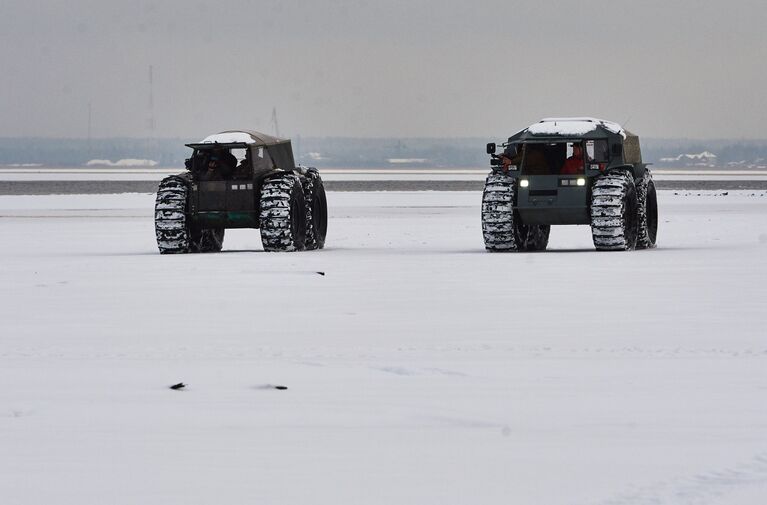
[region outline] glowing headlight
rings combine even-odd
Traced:
[[[577,186],[585,186],[586,181],[585,178],[578,178],[577,181]]]
[[[529,185],[529,181],[525,179],[521,179],[519,185],[520,183],[520,187],[528,187]]]

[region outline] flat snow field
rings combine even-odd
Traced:
[[[658,249],[623,253],[594,252],[588,227],[553,227],[548,253],[486,254],[480,237],[480,193],[329,193],[330,223],[326,250],[300,253],[263,253],[257,230],[228,231],[222,254],[160,256],[153,239],[153,195],[0,196],[0,504],[21,504],[761,504],[767,499],[767,192],[659,192],[661,222]],[[182,391],[168,389],[178,381],[188,384]]]

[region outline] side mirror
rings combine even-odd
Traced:
[[[496,144],[494,143],[488,143],[486,147],[486,150],[487,154],[495,154],[496,150]]]

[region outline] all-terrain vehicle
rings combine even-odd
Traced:
[[[482,226],[485,246],[488,251],[535,251],[547,249],[551,225],[587,224],[591,226],[593,242],[597,250],[626,250],[655,247],[658,224],[658,212],[655,186],[648,166],[642,162],[639,138],[615,123],[592,118],[547,118],[513,135],[503,145],[503,154],[496,154],[496,144],[487,144],[487,153],[491,155],[492,172],[487,177],[484,189],[482,207]]]
[[[158,189],[155,207],[155,226],[157,242],[160,253],[218,252],[222,249],[225,228],[259,228],[264,251],[293,251],[324,248],[327,227],[327,204],[323,183],[317,168],[296,166],[290,140],[278,138],[252,131],[226,131],[206,138],[198,143],[185,144],[193,150],[192,156],[186,160],[187,172],[162,179]]]

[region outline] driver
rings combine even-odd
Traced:
[[[560,172],[562,174],[576,174],[583,173],[584,165],[584,161],[582,145],[579,143],[573,143],[573,153],[564,163]]]
[[[237,163],[236,158],[228,150],[216,149],[209,156],[206,170],[201,175],[200,179],[209,181],[214,180],[223,180],[229,178],[234,170]]]

